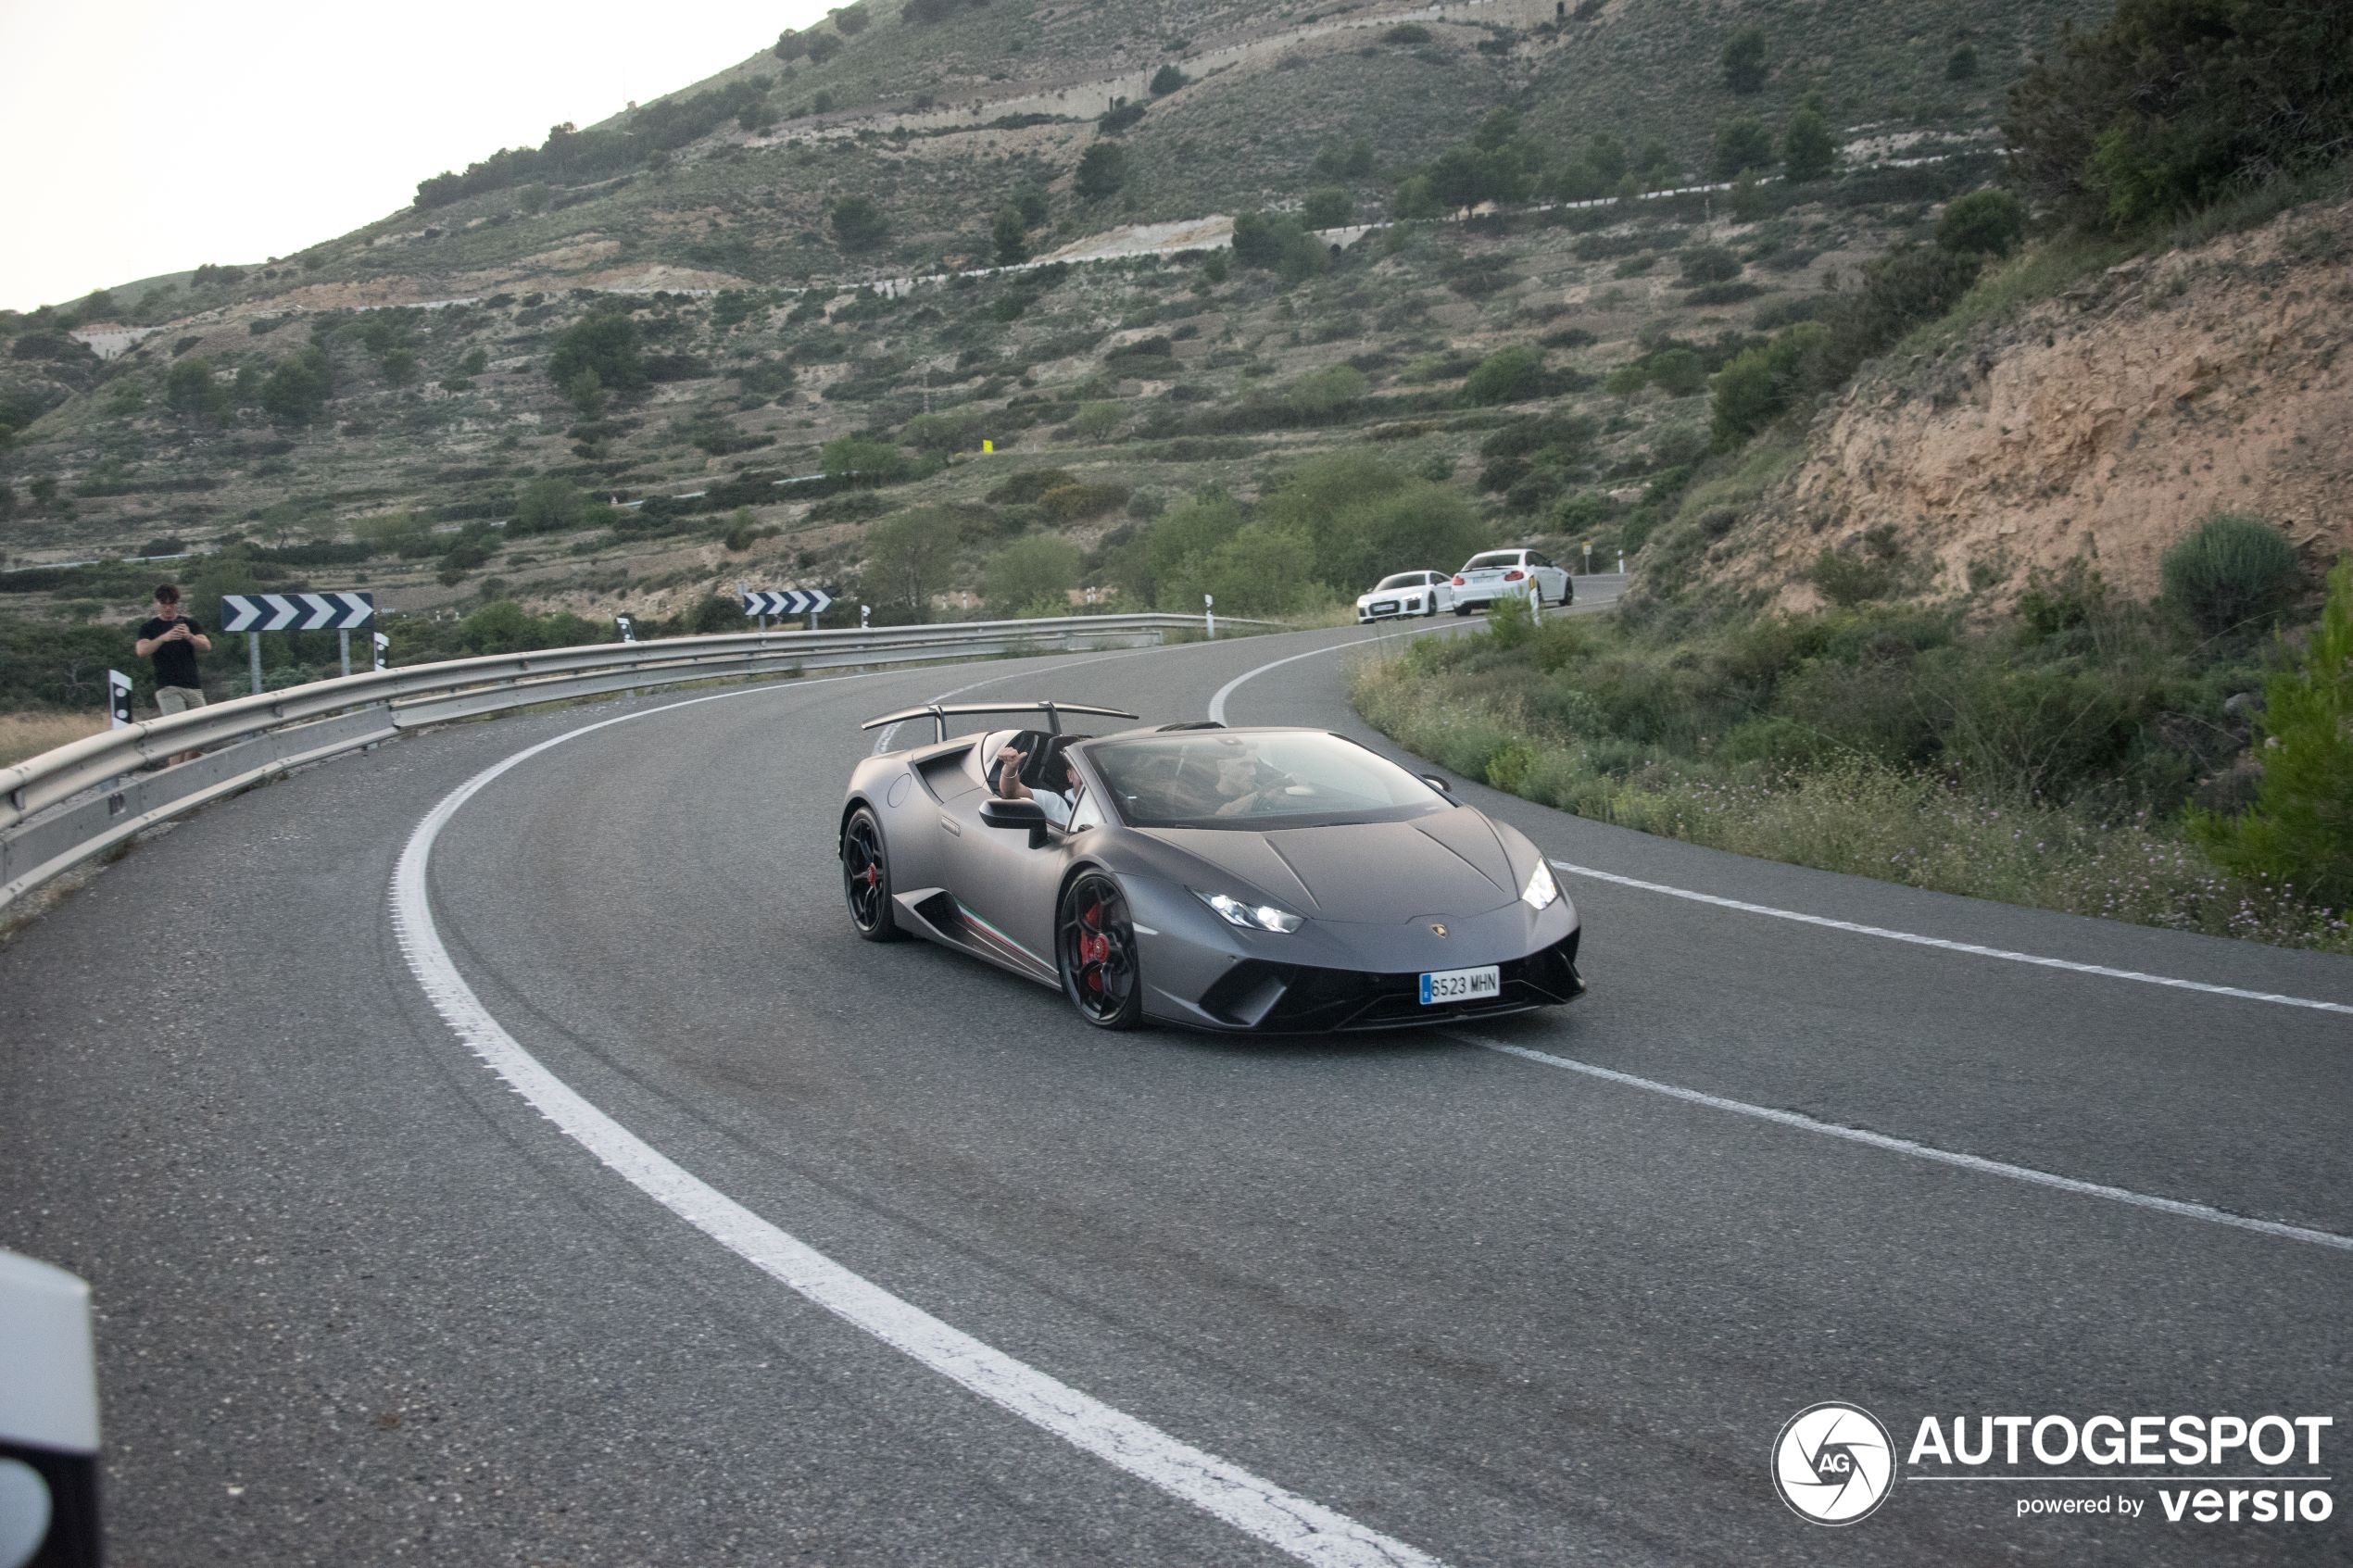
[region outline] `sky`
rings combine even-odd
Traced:
[[[694,0],[682,6],[575,0],[563,6],[499,0],[413,0],[400,7],[323,5],[312,0],[0,0],[0,308],[25,309],[207,262],[246,263],[291,254],[409,205],[420,179],[473,162],[501,146],[536,143],[559,121],[588,124],[716,73],[771,44],[782,28],[809,26],[839,0]]]

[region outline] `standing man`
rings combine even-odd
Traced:
[[[156,699],[160,713],[167,716],[206,705],[197,667],[197,654],[210,651],[211,645],[196,621],[182,613],[180,588],[169,582],[156,588],[153,617],[141,626],[133,653],[152,660],[156,684]],[[178,764],[201,755],[193,750],[170,756],[166,765]]]

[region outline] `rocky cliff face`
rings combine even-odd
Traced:
[[[2003,597],[2033,568],[2085,558],[2111,582],[2139,596],[2157,593],[2161,553],[2213,509],[2248,511],[2274,521],[2316,566],[2353,548],[2353,202],[2296,210],[2257,231],[2115,268],[2009,320],[1979,329],[1931,359],[1887,364],[1870,372],[1816,423],[1806,459],[1768,504],[1713,550],[1706,574],[1718,583],[1765,586],[1789,608],[1818,602],[1806,572],[1826,546],[1852,545],[1874,528],[1930,574],[1915,580],[1934,594],[1974,585]]]

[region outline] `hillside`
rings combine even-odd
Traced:
[[[411,613],[513,595],[537,608],[690,610],[746,578],[822,580],[913,616],[977,608],[998,554],[1039,534],[1081,551],[1069,588],[1149,598],[1176,591],[1133,565],[1137,539],[1161,509],[1203,493],[1252,502],[1308,458],[1352,450],[1445,492],[1481,529],[1614,556],[1625,523],[1705,452],[1705,378],[1760,334],[1806,316],[1990,170],[1994,108],[2032,44],[2096,6],[2085,0],[2001,0],[1960,23],[1919,0],[1725,6],[1650,0],[1450,7],[1160,6],[1146,30],[1119,6],[919,0],[858,6],[664,100],[422,183],[419,206],[281,261],[213,267],[31,317],[1,314],[0,546],[16,565],[241,546],[220,573],[363,581]],[[1753,118],[1750,166],[1772,176],[1802,100],[1827,121],[1838,168],[1743,192],[1645,202],[1641,194],[1720,174],[1727,124]],[[95,566],[0,579],[0,604],[22,613],[112,620],[133,612],[138,571]],[[951,276],[1012,257],[1224,244],[1239,214],[1262,242],[1211,261],[1195,251],[1005,276]],[[929,544],[921,586],[885,596],[875,531],[911,517]],[[1428,210],[1504,190],[1512,214],[1375,229],[1418,183]],[[561,358],[583,332],[625,334],[627,364],[584,392]],[[1041,510],[1021,468],[1063,475],[1083,492]],[[1726,45],[1742,26],[1763,27],[1748,79],[1733,82]],[[845,451],[887,458],[812,482]],[[1287,219],[1310,199],[1327,246]],[[1597,191],[1624,198],[1597,209],[1557,207]],[[1082,192],[1082,158],[1113,169]]]
[[[2081,558],[2135,598],[2158,595],[2161,554],[2213,511],[2246,512],[2275,521],[2315,569],[2353,549],[2353,517],[2342,501],[2353,483],[2353,366],[2345,356],[2344,315],[2353,300],[2353,203],[2299,207],[2256,231],[2100,268],[2023,314],[1937,329],[1875,367],[1816,421],[1802,463],[1705,553],[1696,585],[1727,596],[1768,595],[1779,608],[1809,608],[1824,602],[1814,567],[1825,548],[1899,562],[1908,589],[1930,596],[1976,594],[2001,604],[2032,577]]]

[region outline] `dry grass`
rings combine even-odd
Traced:
[[[0,712],[0,766],[9,766],[107,728],[108,721],[104,716],[41,710]]]

